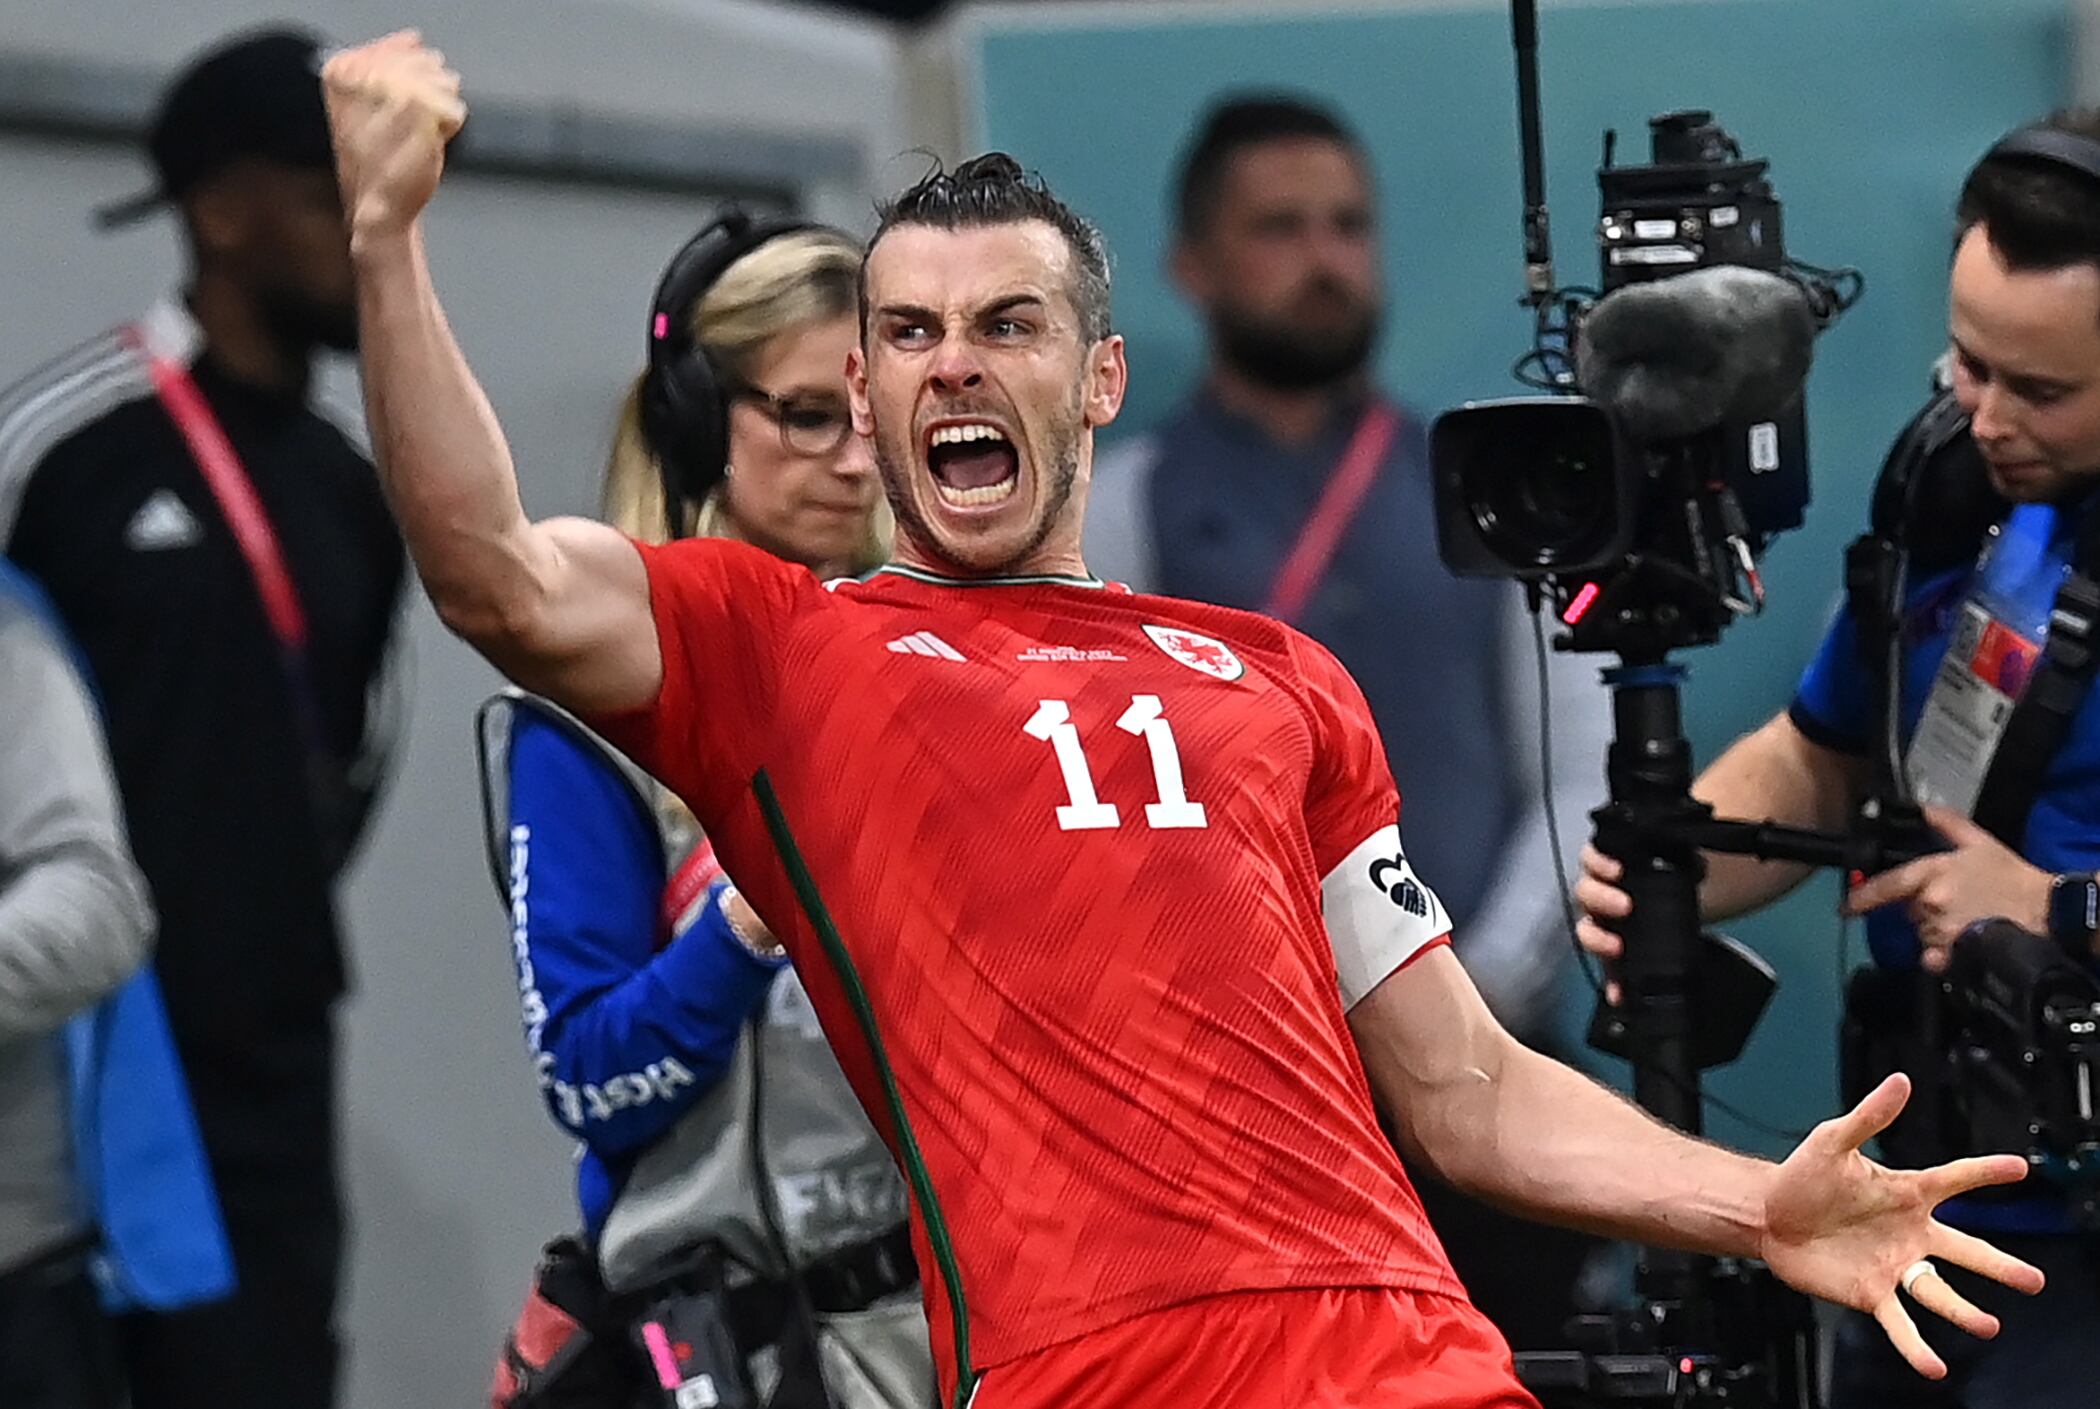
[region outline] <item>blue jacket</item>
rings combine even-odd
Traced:
[[[506,763],[507,796],[501,822],[508,850],[504,868],[525,1032],[552,1118],[585,1143],[578,1190],[586,1231],[594,1238],[635,1159],[719,1082],[784,963],[761,960],[735,939],[716,902],[726,881],[717,880],[681,930],[659,947],[668,870],[658,822],[646,799],[576,725],[531,699],[515,698]]]

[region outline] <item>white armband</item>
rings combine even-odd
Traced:
[[[1450,916],[1434,892],[1416,875],[1403,850],[1398,825],[1389,825],[1362,841],[1322,879],[1322,911],[1334,952],[1344,1008],[1348,1009],[1427,946],[1451,932]]]

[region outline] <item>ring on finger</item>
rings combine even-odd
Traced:
[[[1915,1284],[1922,1278],[1928,1275],[1936,1275],[1937,1269],[1929,1259],[1920,1259],[1905,1268],[1899,1279],[1899,1284],[1905,1293],[1915,1297]]]

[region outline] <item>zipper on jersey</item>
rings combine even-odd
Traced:
[[[868,994],[794,838],[783,808],[766,772],[760,768],[751,785],[769,833],[803,909],[837,975],[871,1053],[896,1135],[907,1181],[913,1190],[950,1304],[957,1368],[956,1409],[966,1409],[980,1378],[972,1367],[967,1313],[955,1250],[878,1029]]]

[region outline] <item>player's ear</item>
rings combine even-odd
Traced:
[[[1127,391],[1128,371],[1124,337],[1112,334],[1092,344],[1088,354],[1087,382],[1084,403],[1084,419],[1087,427],[1097,429],[1113,422],[1119,413]]]
[[[853,431],[858,435],[865,437],[875,434],[874,420],[867,393],[867,369],[865,351],[857,344],[849,351],[846,364],[846,375]]]

